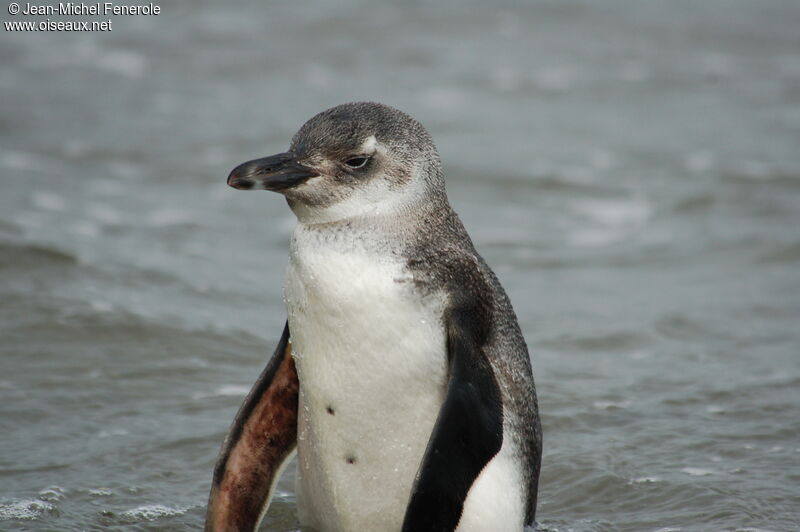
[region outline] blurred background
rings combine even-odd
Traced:
[[[538,518],[541,531],[788,531],[800,528],[800,8],[795,0],[439,2],[341,1],[223,3],[170,0],[158,16],[112,16],[112,33],[0,33],[0,530],[198,530],[202,525],[213,463],[234,413],[273,350],[283,327],[282,281],[294,218],[278,194],[238,192],[224,185],[229,170],[242,161],[286,150],[293,132],[316,112],[345,101],[372,100],[396,106],[420,120],[433,134],[444,162],[451,202],[511,296],[532,354],[546,436]],[[266,522],[270,530],[296,530],[292,472],[287,473]],[[42,20],[48,17],[9,16],[3,3],[3,20]],[[87,16],[51,20],[106,20]]]

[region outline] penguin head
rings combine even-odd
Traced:
[[[228,184],[234,188],[247,190],[264,189],[282,193],[301,222],[322,223],[362,216],[386,214],[412,209],[424,201],[444,195],[444,185],[439,157],[430,135],[420,123],[401,111],[382,104],[358,102],[340,105],[319,113],[306,122],[294,136],[287,152],[246,162],[236,167],[228,176]]]

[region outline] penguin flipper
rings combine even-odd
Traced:
[[[485,324],[473,310],[449,312],[446,320],[449,366],[449,378],[446,395],[422,461],[405,515],[403,526],[403,532],[454,531],[458,525],[467,495],[474,481],[486,465],[501,450],[503,439],[503,410],[501,393],[492,368],[482,350],[479,330],[486,330]]]
[[[241,406],[223,444],[214,472],[205,525],[205,532],[240,532],[256,530],[266,510],[283,466],[288,460],[296,446],[299,383],[289,341],[288,321],[275,352]]]

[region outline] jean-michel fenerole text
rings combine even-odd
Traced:
[[[25,3],[20,11],[21,15],[90,15],[99,16],[122,15],[159,15],[161,12],[161,7],[153,3],[138,5],[117,4],[112,2],[84,3],[65,2],[61,2],[53,5],[40,5],[29,3]]]

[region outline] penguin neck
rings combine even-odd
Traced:
[[[370,224],[379,226],[396,224],[403,225],[414,224],[427,212],[449,205],[444,191],[431,193],[426,190],[408,190],[404,191],[380,190],[353,195],[333,204],[324,206],[306,204],[287,198],[287,203],[301,225],[312,227]]]
[[[294,231],[292,246],[333,246],[337,248],[352,250],[370,250],[379,254],[403,254],[418,238],[446,220],[452,211],[445,197],[437,197],[414,204],[406,204],[402,208],[384,212],[369,212],[361,215],[338,218],[328,221],[322,221],[318,218],[303,219],[298,216],[298,222]]]

